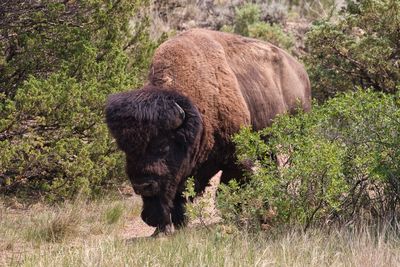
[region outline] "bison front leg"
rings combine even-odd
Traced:
[[[165,203],[161,202],[161,219],[159,225],[156,226],[156,229],[152,235],[152,237],[157,237],[161,235],[169,235],[173,234],[174,230],[174,227],[172,222],[171,211],[170,206]]]
[[[156,227],[156,229],[152,236],[159,236],[160,234],[169,235],[173,233],[174,229],[171,216],[172,203],[170,203],[166,200],[161,197],[154,196],[152,197],[142,197],[143,201],[143,209],[141,215],[141,217],[145,223],[151,226]]]
[[[187,223],[187,219],[185,215],[185,211],[186,199],[181,195],[183,194],[177,194],[177,195],[174,200],[174,205],[172,210],[171,211],[171,216],[172,222],[175,228],[178,229],[184,227]]]
[[[147,224],[151,226],[156,227],[156,231],[154,232],[153,236],[158,235],[161,233],[171,234],[173,231],[171,216],[170,208],[166,201],[162,201],[161,197],[155,196],[151,197],[142,197],[143,203],[143,209],[141,215],[142,220]]]
[[[151,236],[151,237],[155,237],[166,236],[172,235],[174,232],[174,228],[172,224],[165,224],[167,225],[163,225],[157,226],[155,230]]]

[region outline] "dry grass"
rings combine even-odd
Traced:
[[[216,225],[211,231],[200,228],[183,230],[171,237],[158,239],[133,237],[151,233],[151,229],[136,225],[140,209],[139,203],[130,199],[107,200],[91,202],[79,201],[56,207],[41,205],[32,206],[28,209],[11,209],[0,205],[0,266],[11,266],[400,266],[400,237],[390,230],[374,231],[365,229],[361,231],[339,230],[328,233],[322,230],[316,230],[305,233],[295,230],[282,233],[262,233],[255,235],[238,232],[231,233],[225,228]]]

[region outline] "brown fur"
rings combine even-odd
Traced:
[[[240,174],[234,162],[234,148],[229,138],[244,125],[251,125],[256,131],[271,124],[274,117],[278,114],[295,111],[299,106],[306,110],[310,110],[311,100],[310,83],[302,65],[280,48],[265,42],[230,34],[201,29],[194,29],[183,33],[165,42],[156,50],[150,70],[147,86],[140,90],[111,96],[107,105],[107,122],[119,145],[127,154],[127,173],[135,187],[136,181],[142,182],[143,173],[156,174],[166,180],[173,180],[163,185],[159,178],[153,189],[157,190],[157,200],[154,195],[145,203],[144,218],[150,224],[162,228],[171,221],[165,218],[172,212],[172,222],[183,223],[183,200],[180,196],[188,176],[195,176],[196,190],[200,193],[207,184],[210,178],[220,169],[224,171],[222,180],[226,181]],[[173,138],[181,130],[180,137],[184,139],[185,152],[174,160],[167,156],[156,159],[147,158],[151,162],[146,162],[146,148],[156,138]],[[179,119],[178,112],[171,101],[177,102],[188,115],[177,131],[168,125],[178,125]],[[135,119],[121,119],[122,114],[130,112]],[[132,105],[136,107],[135,111],[125,108]],[[142,98],[149,99],[148,103],[143,104]],[[171,98],[166,97],[166,92],[172,94]],[[163,213],[164,219],[155,218],[163,216],[156,213]],[[176,171],[170,170],[175,164]],[[140,115],[143,111],[146,116]]]

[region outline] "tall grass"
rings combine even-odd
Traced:
[[[244,232],[233,231],[233,233],[222,226],[213,226],[209,230],[202,228],[187,228],[168,238],[126,238],[135,234],[126,232],[133,219],[138,217],[139,206],[130,200],[121,199],[104,201],[72,203],[58,207],[38,206],[25,210],[6,209],[4,205],[0,208],[0,265],[11,266],[398,266],[400,262],[400,238],[395,232],[387,228],[376,230],[365,227],[361,229],[340,229],[328,231],[323,229],[314,229],[305,233],[297,230],[261,232],[257,234],[248,234]]]

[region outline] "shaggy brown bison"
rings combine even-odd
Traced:
[[[234,149],[230,136],[239,131],[241,126],[251,125],[256,131],[268,126],[277,114],[294,111],[300,104],[304,110],[310,109],[310,84],[307,74],[302,65],[286,52],[272,44],[231,34],[201,29],[193,29],[185,32],[165,42],[156,50],[149,73],[147,85],[140,89],[111,95],[106,103],[106,120],[111,133],[115,138],[120,149],[126,153],[126,171],[136,193],[142,196],[143,202],[142,218],[147,224],[157,227],[156,232],[171,232],[173,223],[177,228],[185,223],[184,210],[185,200],[182,195],[187,177],[195,176],[195,192],[202,192],[214,174],[222,170],[222,183],[241,175],[240,168],[235,164]]]

